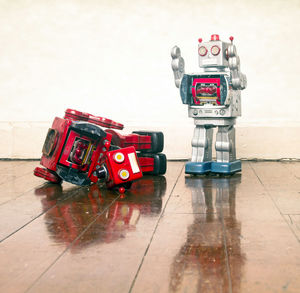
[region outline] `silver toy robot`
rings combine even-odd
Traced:
[[[184,65],[184,60],[181,56],[180,50],[178,46],[173,47],[171,52],[172,60],[172,69],[174,73],[175,84],[180,90],[181,99],[183,104],[188,104],[188,116],[194,118],[195,126],[194,135],[192,141],[192,155],[191,162],[186,163],[185,174],[203,174],[209,172],[227,174],[232,174],[241,170],[241,161],[236,159],[235,140],[235,130],[234,126],[237,116],[241,116],[241,90],[245,89],[247,83],[246,76],[240,72],[240,61],[233,43],[233,37],[230,37],[230,43],[223,42],[219,39],[219,35],[213,34],[209,42],[202,42],[202,38],[198,40],[199,67],[204,70],[199,73],[185,74]],[[218,127],[218,131],[216,137],[216,161],[212,161],[212,136],[214,127]]]

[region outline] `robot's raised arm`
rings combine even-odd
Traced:
[[[247,84],[247,80],[246,75],[242,74],[240,70],[240,59],[238,55],[237,56],[236,46],[231,43],[228,48],[227,50],[229,67],[231,75],[231,79],[233,88],[235,89],[242,90],[246,88]],[[233,39],[232,37],[231,42]]]
[[[179,89],[181,82],[182,78],[185,72],[184,65],[184,60],[181,56],[180,48],[176,46],[174,46],[171,51],[172,63],[171,63],[173,72],[174,74],[175,84]]]

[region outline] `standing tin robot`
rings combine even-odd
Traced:
[[[171,52],[172,60],[172,69],[174,73],[175,84],[180,90],[181,99],[183,104],[188,104],[188,116],[194,118],[195,127],[194,134],[192,141],[192,160],[185,165],[185,174],[204,174],[209,172],[225,174],[232,174],[241,170],[241,161],[236,159],[235,140],[235,127],[236,117],[241,116],[241,90],[245,89],[247,84],[246,76],[240,72],[240,63],[232,37],[230,37],[230,43],[223,42],[219,39],[219,35],[213,34],[209,42],[202,42],[201,37],[198,41],[199,67],[204,70],[199,73],[185,74],[184,65],[184,60],[181,56],[180,50],[178,46],[173,47]],[[216,137],[216,161],[212,161],[212,139],[214,126],[219,128]]]

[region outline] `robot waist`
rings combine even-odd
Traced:
[[[234,107],[230,106],[215,106],[209,107],[193,106],[189,106],[188,111],[189,117],[196,118],[217,118],[215,119],[223,118],[228,118],[241,116],[241,109],[238,107]]]
[[[235,125],[236,121],[236,118],[232,117],[234,118],[198,118],[200,119],[195,118],[194,120],[194,124],[197,125],[204,125],[221,126],[226,126]]]

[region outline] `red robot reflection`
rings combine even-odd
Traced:
[[[35,194],[41,197],[41,202],[45,216],[45,224],[52,240],[58,243],[63,243],[67,246],[71,245],[71,252],[75,252],[91,245],[103,243],[109,243],[126,238],[127,233],[135,230],[140,218],[151,217],[159,215],[162,208],[162,200],[166,190],[166,179],[162,176],[148,176],[135,181],[127,195],[121,196],[116,200],[114,195],[110,190],[100,189],[98,185],[93,185],[88,188],[80,188],[74,187],[63,191],[61,185],[47,184],[35,190]],[[83,235],[79,237],[84,230],[86,230]],[[86,229],[90,225],[90,229]]]

